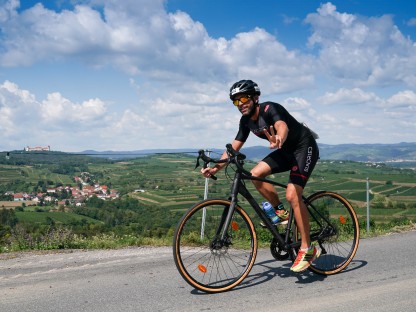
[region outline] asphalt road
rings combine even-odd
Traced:
[[[339,311],[362,311],[393,312],[416,311],[416,231],[362,240],[355,258],[346,271],[326,278],[308,271],[297,275],[289,270],[290,261],[276,262],[267,249],[260,250],[254,267],[248,278],[240,285],[231,291],[219,294],[204,294],[193,289],[181,278],[174,265],[171,248],[133,248],[117,250],[78,251],[42,254],[31,253],[13,254],[0,254],[0,311],[5,312],[92,311],[240,311],[329,311],[335,309]]]

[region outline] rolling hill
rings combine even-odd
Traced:
[[[401,162],[405,161],[412,162],[416,162],[416,142],[408,143],[403,142],[396,144],[344,144],[336,145],[322,144],[318,143],[320,150],[320,158],[323,160],[344,160],[364,162],[393,162],[391,161]],[[131,151],[105,151],[101,152],[89,150],[80,153],[84,154],[111,158],[113,159],[128,158],[153,154],[174,153],[182,153],[197,154],[198,149],[184,148],[186,149],[150,149]],[[246,154],[248,159],[255,160],[262,159],[270,151],[268,147],[262,146],[255,146],[243,148],[242,152]],[[221,155],[223,150],[219,149],[211,149],[216,154]]]

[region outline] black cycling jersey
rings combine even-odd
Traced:
[[[310,136],[311,133],[307,127],[300,123],[280,104],[272,102],[259,103],[259,118],[255,121],[248,116],[242,116],[240,120],[240,124],[238,133],[235,139],[242,142],[246,141],[249,135],[250,131],[262,139],[268,140],[266,135],[264,134],[264,130],[269,131],[269,127],[274,125],[276,121],[283,120],[287,125],[289,130],[287,138],[282,147],[282,149],[289,151],[294,151],[302,140]]]
[[[264,134],[264,130],[269,131],[269,127],[274,125],[276,121],[283,120],[287,125],[289,130],[286,140],[280,149],[275,150],[262,160],[271,167],[272,173],[276,173],[286,171],[290,171],[289,182],[305,187],[307,181],[312,172],[319,157],[319,150],[314,137],[309,129],[301,123],[300,123],[280,104],[272,102],[259,103],[259,115],[258,119],[254,121],[248,116],[241,116],[239,130],[235,139],[244,143],[251,132],[263,139],[268,140],[267,136]]]

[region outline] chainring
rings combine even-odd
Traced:
[[[289,255],[290,256],[288,251],[283,249],[279,247],[276,239],[274,237],[270,245],[270,250],[272,255],[275,259],[279,261],[283,261],[289,259]]]

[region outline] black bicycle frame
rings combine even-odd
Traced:
[[[220,240],[224,241],[234,213],[236,205],[238,204],[238,194],[244,197],[252,206],[257,214],[267,226],[272,233],[281,248],[287,250],[290,248],[295,248],[300,246],[300,242],[290,243],[289,238],[294,217],[292,209],[290,211],[288,225],[285,231],[285,235],[284,239],[262,209],[243,183],[242,180],[256,180],[269,183],[284,188],[288,187],[286,185],[266,179],[249,176],[239,171],[238,170],[235,174],[231,189],[231,197],[230,199],[231,203],[229,209],[224,209],[224,211],[217,232],[217,237],[220,236]],[[305,201],[307,199],[303,197]]]
[[[242,180],[254,180],[264,182],[286,189],[287,185],[267,179],[252,176],[238,170],[237,170],[235,174],[231,189],[231,194],[230,199],[231,203],[229,208],[224,210],[218,229],[217,234],[221,241],[224,241],[234,213],[236,205],[238,204],[238,193],[245,198],[253,208],[257,214],[266,225],[276,240],[280,248],[287,250],[300,247],[301,242],[291,242],[290,239],[294,216],[293,209],[290,209],[288,224],[285,230],[284,237],[279,232],[251,194],[247,189]],[[321,229],[326,229],[315,215],[315,213],[322,219],[326,221],[330,226],[331,222],[324,216],[309,202],[307,198],[302,195],[303,200],[307,206],[312,207],[309,211],[312,218],[320,225]],[[322,232],[316,233],[311,233],[311,239],[314,240],[328,236],[333,235],[334,227],[331,226],[331,231],[326,233]]]
[[[288,224],[286,228],[284,237],[279,233],[266,214],[247,189],[242,181],[245,180],[254,180],[271,184],[287,190],[287,185],[264,178],[252,176],[250,172],[246,171],[242,166],[245,156],[236,151],[232,148],[231,144],[227,144],[227,151],[233,156],[231,162],[229,157],[228,163],[234,163],[237,167],[231,189],[231,203],[228,209],[224,209],[216,235],[215,241],[212,242],[214,248],[221,248],[228,238],[227,231],[231,223],[235,208],[238,203],[238,194],[242,195],[250,204],[254,209],[257,214],[267,226],[272,233],[280,249],[287,250],[300,247],[301,242],[291,242],[290,237],[294,217],[293,208],[290,209]],[[319,210],[310,203],[307,198],[302,195],[302,199],[307,207],[310,215],[319,225],[321,230],[319,233],[311,233],[310,238],[314,241],[318,241],[321,246],[319,240],[336,234],[336,227],[324,216],[319,211]],[[196,167],[199,167],[199,159],[202,158],[204,162],[204,169],[210,162],[221,163],[225,163],[227,160],[215,160],[205,156],[203,150],[199,150]],[[315,214],[327,223],[330,226],[324,227]],[[216,179],[213,175],[211,178]]]

